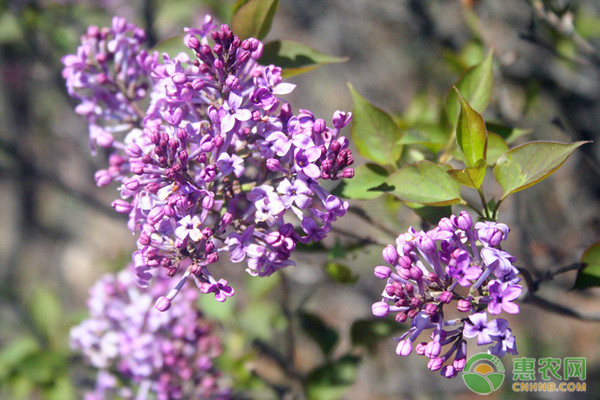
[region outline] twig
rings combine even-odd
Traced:
[[[534,279],[529,270],[523,268],[519,268],[519,273],[523,276],[525,281],[527,284],[529,292],[533,294],[537,292],[540,286],[543,282],[553,280],[555,276],[569,271],[578,270],[586,264],[580,263],[574,263],[569,265],[558,268],[554,270],[549,270],[544,274]]]
[[[600,66],[600,53],[594,46],[576,32],[573,25],[573,18],[572,13],[566,13],[560,17],[555,13],[547,9],[541,0],[527,0],[533,11],[536,18],[545,22],[554,30],[565,37],[571,38],[576,47],[587,57],[588,61],[596,66]],[[553,51],[552,47],[544,43],[532,32],[530,35],[524,37],[532,42]],[[570,59],[569,61],[581,63],[582,61],[578,59]],[[564,58],[564,57],[557,53],[555,54]]]
[[[331,230],[333,232],[357,240],[359,245],[374,245],[385,246],[389,243],[383,241],[372,239],[369,237],[364,237],[340,228],[336,227],[332,227]]]
[[[372,225],[393,238],[396,238],[398,235],[396,231],[386,226],[378,221],[374,220],[360,208],[355,206],[350,206],[348,211]]]
[[[557,303],[552,302],[532,293],[531,293],[522,301],[525,303],[531,304],[544,309],[555,313],[561,315],[585,321],[600,322],[600,313],[585,312],[577,309],[573,309]]]
[[[588,312],[583,311],[550,301],[536,294],[541,284],[546,281],[552,280],[556,276],[563,273],[579,269],[585,264],[581,263],[574,263],[569,265],[562,267],[552,271],[547,271],[546,273],[534,280],[529,270],[523,268],[519,268],[519,273],[523,276],[528,288],[527,294],[523,300],[523,303],[531,304],[557,314],[577,319],[587,321],[600,322],[600,313]]]
[[[0,139],[0,150],[5,154],[13,157],[21,170],[26,171],[28,177],[35,180],[48,183],[59,189],[71,197],[80,201],[86,205],[110,217],[115,218],[123,219],[123,216],[115,212],[111,207],[100,201],[88,193],[83,192],[68,185],[57,176],[44,171],[25,157],[17,146],[1,138]],[[17,171],[13,173],[9,171],[6,175],[18,177],[21,173]]]

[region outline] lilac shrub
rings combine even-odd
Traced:
[[[372,304],[372,313],[379,318],[394,313],[396,321],[402,323],[410,318],[410,329],[397,339],[396,354],[403,356],[409,356],[413,350],[429,359],[428,369],[438,370],[447,378],[455,377],[465,367],[467,356],[467,338],[476,338],[477,346],[488,346],[488,352],[500,357],[507,353],[517,354],[515,339],[507,321],[502,318],[488,319],[503,312],[514,314],[519,313],[519,306],[514,302],[522,292],[514,257],[500,249],[500,245],[507,237],[509,229],[505,224],[487,221],[474,223],[469,215],[464,211],[457,215],[442,219],[435,228],[426,232],[412,229],[396,238],[396,245],[388,245],[383,251],[383,258],[389,266],[375,266],[374,273],[377,278],[387,280],[381,301]],[[429,334],[429,341],[417,342],[418,337],[423,333]],[[451,318],[446,315],[453,312],[458,315],[466,313],[465,317]]]
[[[142,48],[145,35],[142,30],[120,18],[115,18],[111,29],[89,28],[76,55],[64,56],[64,74],[70,94],[81,101],[76,110],[88,119],[92,144],[109,152],[109,166],[95,173],[98,186],[119,182],[120,198],[112,203],[116,211],[129,215],[128,227],[139,235],[133,259],[137,285],[147,286],[155,272],[179,279],[174,288],[157,302],[157,308],[165,310],[188,278],[192,278],[203,293],[213,293],[219,302],[234,294],[226,279],[213,277],[209,269],[225,253],[231,263],[246,262],[248,274],[265,276],[294,263],[290,258],[297,244],[318,241],[326,236],[335,220],[347,213],[348,203],[331,194],[321,183],[325,181],[353,177],[353,156],[340,130],[350,122],[351,113],[335,111],[331,127],[307,110],[300,109],[297,114],[279,97],[291,92],[295,86],[282,80],[281,67],[259,64],[263,44],[255,38],[241,40],[225,25],[218,27],[207,16],[201,29],[185,29],[184,45],[190,50],[173,56],[150,53]]]
[[[221,340],[214,334],[212,325],[202,317],[202,312],[195,306],[199,292],[191,287],[181,289],[181,294],[164,313],[153,308],[154,299],[165,291],[170,280],[158,276],[146,290],[136,287],[131,269],[127,269],[116,275],[106,274],[91,288],[88,303],[90,317],[71,330],[71,347],[82,353],[87,361],[98,370],[95,390],[86,394],[85,400],[100,400],[117,398],[130,399],[230,399],[230,391],[220,382],[220,375],[213,365],[213,359],[221,353]]]

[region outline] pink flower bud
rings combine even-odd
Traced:
[[[372,312],[374,316],[379,317],[384,317],[388,315],[389,313],[389,306],[386,302],[380,301],[382,302],[377,302],[372,305]]]
[[[171,307],[171,300],[164,296],[160,296],[157,300],[155,304],[155,308],[160,311],[163,312],[167,310]]]

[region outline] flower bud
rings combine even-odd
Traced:
[[[389,306],[386,302],[380,301],[382,302],[377,302],[372,305],[372,312],[374,316],[379,317],[384,317],[388,315],[389,313]]]
[[[457,302],[457,310],[460,312],[469,312],[471,308],[471,303],[470,301],[465,299],[462,299]]]
[[[123,214],[127,214],[132,211],[133,206],[128,201],[121,199],[117,199],[111,203],[112,207],[119,213]]]
[[[444,361],[441,357],[434,357],[436,358],[432,358],[428,363],[427,366],[430,370],[435,371],[436,371],[443,367],[442,366]]]
[[[441,344],[437,341],[432,341],[427,344],[424,354],[426,357],[432,359],[440,355],[441,349]]]
[[[389,245],[384,248],[384,249],[382,253],[383,258],[385,262],[391,265],[395,265],[398,261],[399,257],[399,255],[394,246],[390,245]]]
[[[374,269],[374,274],[376,278],[381,279],[386,279],[390,276],[391,272],[391,268],[384,266],[376,266]]]
[[[135,143],[131,143],[126,147],[125,152],[126,154],[131,157],[140,157],[142,154],[142,150],[140,146]]]
[[[171,300],[164,296],[160,296],[155,303],[155,308],[160,311],[163,312],[167,310],[171,307]]]
[[[398,344],[396,348],[396,354],[400,356],[407,356],[411,354],[412,350],[412,343],[408,340],[403,340],[398,343]]]
[[[450,378],[454,378],[458,373],[458,371],[451,365],[447,365],[442,368],[440,372],[443,377],[450,379]]]

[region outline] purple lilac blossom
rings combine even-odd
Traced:
[[[76,108],[89,120],[92,143],[111,151],[107,168],[96,173],[97,185],[104,186],[120,181],[120,198],[112,203],[116,211],[129,215],[128,228],[138,234],[137,249],[133,255],[136,283],[146,287],[154,274],[176,277],[176,287],[183,287],[182,280],[193,279],[203,293],[214,293],[220,302],[234,293],[225,280],[212,277],[209,267],[224,256],[234,263],[245,261],[249,274],[265,276],[294,263],[290,257],[298,242],[307,243],[323,239],[330,230],[332,222],[346,213],[349,204],[330,193],[322,185],[322,181],[353,177],[353,157],[346,138],[339,133],[351,121],[351,113],[335,111],[331,127],[307,110],[300,109],[297,115],[279,96],[290,93],[296,86],[282,81],[280,66],[259,64],[263,46],[259,40],[252,38],[241,40],[225,25],[217,27],[208,16],[200,29],[185,29],[184,43],[194,55],[149,54],[141,48],[145,36],[142,30],[121,18],[114,18],[112,28],[89,28],[76,55],[64,56],[64,74],[70,94],[83,102]]]
[[[71,347],[82,354],[88,363],[99,371],[94,392],[87,393],[86,399],[105,400],[117,398],[142,400],[151,399],[162,400],[191,398],[214,399],[231,399],[230,390],[224,387],[220,374],[213,365],[213,361],[221,352],[221,341],[213,332],[212,324],[203,318],[201,311],[195,306],[199,291],[190,287],[182,289],[180,296],[166,306],[164,312],[160,312],[153,307],[155,299],[162,294],[168,285],[168,279],[157,277],[146,291],[134,285],[131,269],[128,268],[116,275],[106,274],[91,288],[88,303],[90,317],[72,329],[70,335]],[[165,297],[159,297],[157,302],[161,302]]]
[[[522,292],[518,271],[513,264],[515,258],[499,248],[501,242],[507,238],[509,230],[507,225],[489,222],[473,224],[470,215],[464,211],[457,215],[442,219],[436,227],[429,231],[418,231],[413,228],[397,237],[395,245],[389,245],[384,248],[382,254],[384,261],[392,267],[381,265],[374,268],[376,278],[387,280],[381,299],[372,305],[372,314],[377,317],[385,317],[392,313],[400,324],[411,319],[410,329],[397,339],[396,354],[406,357],[414,352],[429,359],[428,368],[448,378],[454,378],[464,368],[467,356],[467,339],[475,337],[478,346],[490,346],[487,351],[502,358],[506,353],[517,354],[516,342],[508,323],[504,318],[489,320],[488,315],[497,315],[503,312],[514,314],[519,312],[519,307],[514,302]],[[470,314],[462,318],[447,318],[446,313],[453,302],[456,312]],[[430,341],[418,342],[418,337],[425,331],[429,332]]]

